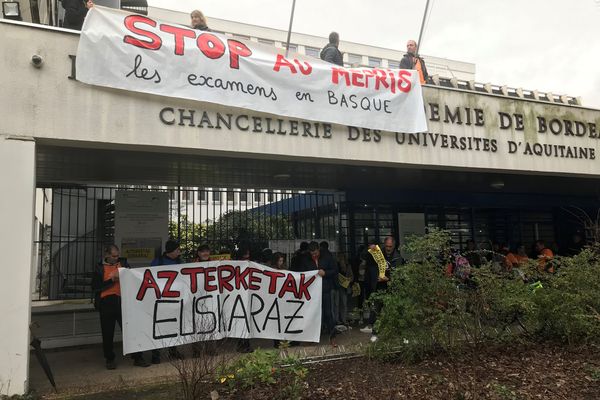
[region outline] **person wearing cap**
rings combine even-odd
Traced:
[[[181,256],[180,245],[178,241],[171,239],[165,243],[165,250],[162,255],[152,260],[151,266],[178,265],[183,263]],[[160,364],[161,360],[160,351],[156,349],[152,351],[152,358],[151,360],[153,364]],[[169,347],[169,356],[172,358],[176,358],[180,359],[184,357],[179,353],[175,347]]]
[[[182,264],[180,246],[178,241],[172,239],[167,241],[165,245],[165,249],[164,253],[160,256],[152,260],[151,266],[172,265]]]

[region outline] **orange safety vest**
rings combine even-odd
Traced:
[[[112,295],[121,296],[120,287],[120,282],[118,281],[113,283],[110,287],[106,289],[101,292],[101,299]],[[115,271],[122,266],[119,262],[115,264],[103,264],[103,281],[109,280],[110,275]]]
[[[554,273],[554,268],[552,265],[547,271],[546,268],[546,263],[554,258],[553,252],[549,249],[545,247],[538,256],[538,270],[541,272],[547,272]]]
[[[414,65],[419,74],[420,82],[422,85],[426,83],[426,81],[424,75],[422,66],[420,58],[414,57]]]

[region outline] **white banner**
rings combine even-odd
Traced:
[[[282,54],[282,49],[215,33],[200,31],[138,15],[95,6],[88,14],[83,27],[77,53],[77,79],[85,83],[159,95],[196,100],[249,109],[284,116],[388,131],[413,133],[428,131],[418,73],[413,70],[399,70],[383,68],[343,68],[318,59],[291,52],[286,59]],[[321,132],[313,130],[310,135],[326,137],[331,134],[331,127],[324,126]],[[191,121],[178,121],[183,125]]]
[[[239,338],[259,338],[319,342],[321,326],[322,279],[316,271],[304,273],[276,270],[250,261],[213,261],[209,262],[131,269],[119,269],[122,301],[123,343],[124,354],[208,340],[216,340],[228,337]]]

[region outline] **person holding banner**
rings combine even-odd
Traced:
[[[425,84],[429,80],[429,76],[427,70],[425,62],[422,57],[419,56],[417,52],[418,48],[416,41],[410,39],[407,43],[407,53],[403,57],[400,63],[400,69],[409,69],[418,71],[421,84]]]
[[[160,256],[152,260],[151,266],[174,265],[182,264],[180,246],[178,242],[171,239],[166,242],[165,247],[165,252]]]
[[[94,3],[90,0],[86,1],[82,0],[62,0],[62,7],[64,8],[65,12],[63,23],[63,27],[68,29],[81,30],[84,21],[87,14],[88,10],[94,7]]]
[[[103,261],[98,264],[92,279],[92,289],[95,296],[95,304],[100,314],[100,320],[102,336],[103,351],[106,362],[106,369],[111,370],[116,369],[114,346],[114,336],[115,324],[118,323],[122,328],[121,301],[121,293],[119,279],[119,268],[130,268],[125,258],[121,258],[119,248],[115,245],[110,245],[105,248]],[[149,365],[143,358],[142,353],[136,353],[132,355],[134,361],[134,365],[140,367],[148,367]]]
[[[343,56],[338,48],[339,44],[339,34],[336,32],[331,32],[329,36],[329,42],[322,50],[320,54],[320,58],[325,61],[339,66],[343,66]]]
[[[165,250],[162,255],[152,260],[151,266],[176,265],[183,263],[181,256],[180,246],[178,241],[171,239],[165,243]],[[169,347],[169,356],[173,359],[182,359],[183,355],[174,347]],[[161,356],[159,350],[152,350],[152,364],[161,364]]]
[[[330,343],[335,346],[334,338],[337,332],[335,328],[335,321],[332,310],[331,297],[331,293],[335,285],[338,273],[335,261],[332,257],[321,253],[319,243],[314,241],[309,243],[308,254],[305,258],[300,272],[304,272],[318,270],[318,274],[323,278],[322,291],[322,321],[326,331],[329,335]]]
[[[194,29],[200,30],[203,31],[211,32],[211,29],[207,26],[207,22],[206,18],[203,13],[199,10],[195,10],[190,13],[191,21],[190,26]]]
[[[362,256],[365,261],[366,265],[364,286],[365,292],[365,300],[369,299],[372,293],[374,293],[379,289],[384,289],[387,285],[389,278],[386,273],[389,268],[388,262],[377,241],[371,242]],[[376,311],[377,307],[372,303],[370,306],[369,318],[366,326],[359,330],[363,333],[373,333],[373,325],[376,319]]]
[[[210,247],[206,244],[202,244],[197,248],[196,252],[196,256],[193,261],[194,262],[203,262],[210,261],[211,251],[210,252]]]

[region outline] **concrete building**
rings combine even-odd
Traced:
[[[211,120],[226,114],[264,121],[268,114],[219,105],[86,85],[76,80],[73,61],[79,39],[78,32],[30,23],[0,20],[4,56],[0,60],[0,72],[4,79],[0,99],[2,106],[0,129],[0,178],[7,191],[0,208],[0,248],[10,261],[2,265],[0,313],[5,317],[0,327],[0,390],[3,394],[24,393],[28,388],[29,328],[32,317],[41,327],[42,340],[57,345],[91,343],[98,340],[97,316],[93,312],[85,290],[91,269],[100,257],[102,245],[114,238],[115,193],[120,190],[178,191],[169,204],[179,210],[171,215],[172,233],[181,237],[190,233],[180,205],[190,202],[202,204],[202,188],[226,188],[206,191],[212,196],[231,192],[239,213],[191,233],[190,246],[215,234],[215,243],[245,236],[251,240],[323,238],[336,242],[340,250],[354,255],[360,245],[392,234],[401,242],[406,235],[437,226],[450,230],[458,247],[468,239],[529,243],[540,237],[563,248],[573,232],[587,229],[572,220],[564,209],[593,210],[598,209],[600,167],[597,161],[600,111],[583,107],[579,98],[474,82],[474,65],[429,57],[430,64],[440,64],[437,76],[423,90],[429,129],[422,133],[378,132],[335,124],[329,139],[250,132],[235,124],[225,129],[164,123],[165,112],[177,119],[190,110],[204,111]],[[281,31],[210,19],[213,29],[250,37],[250,41],[273,41],[278,48],[284,39]],[[341,47],[360,64],[380,62],[383,67],[400,58],[401,52],[342,42]],[[291,39],[301,53],[312,54],[326,39],[295,34]],[[241,207],[243,193],[265,192],[265,203]],[[187,15],[150,9],[163,18],[187,23]],[[298,124],[298,120],[282,116],[282,124]],[[276,220],[283,215],[286,222],[282,230]],[[185,197],[180,192],[192,191],[199,194]],[[252,235],[271,230],[271,236]],[[218,213],[205,217],[216,222]]]

